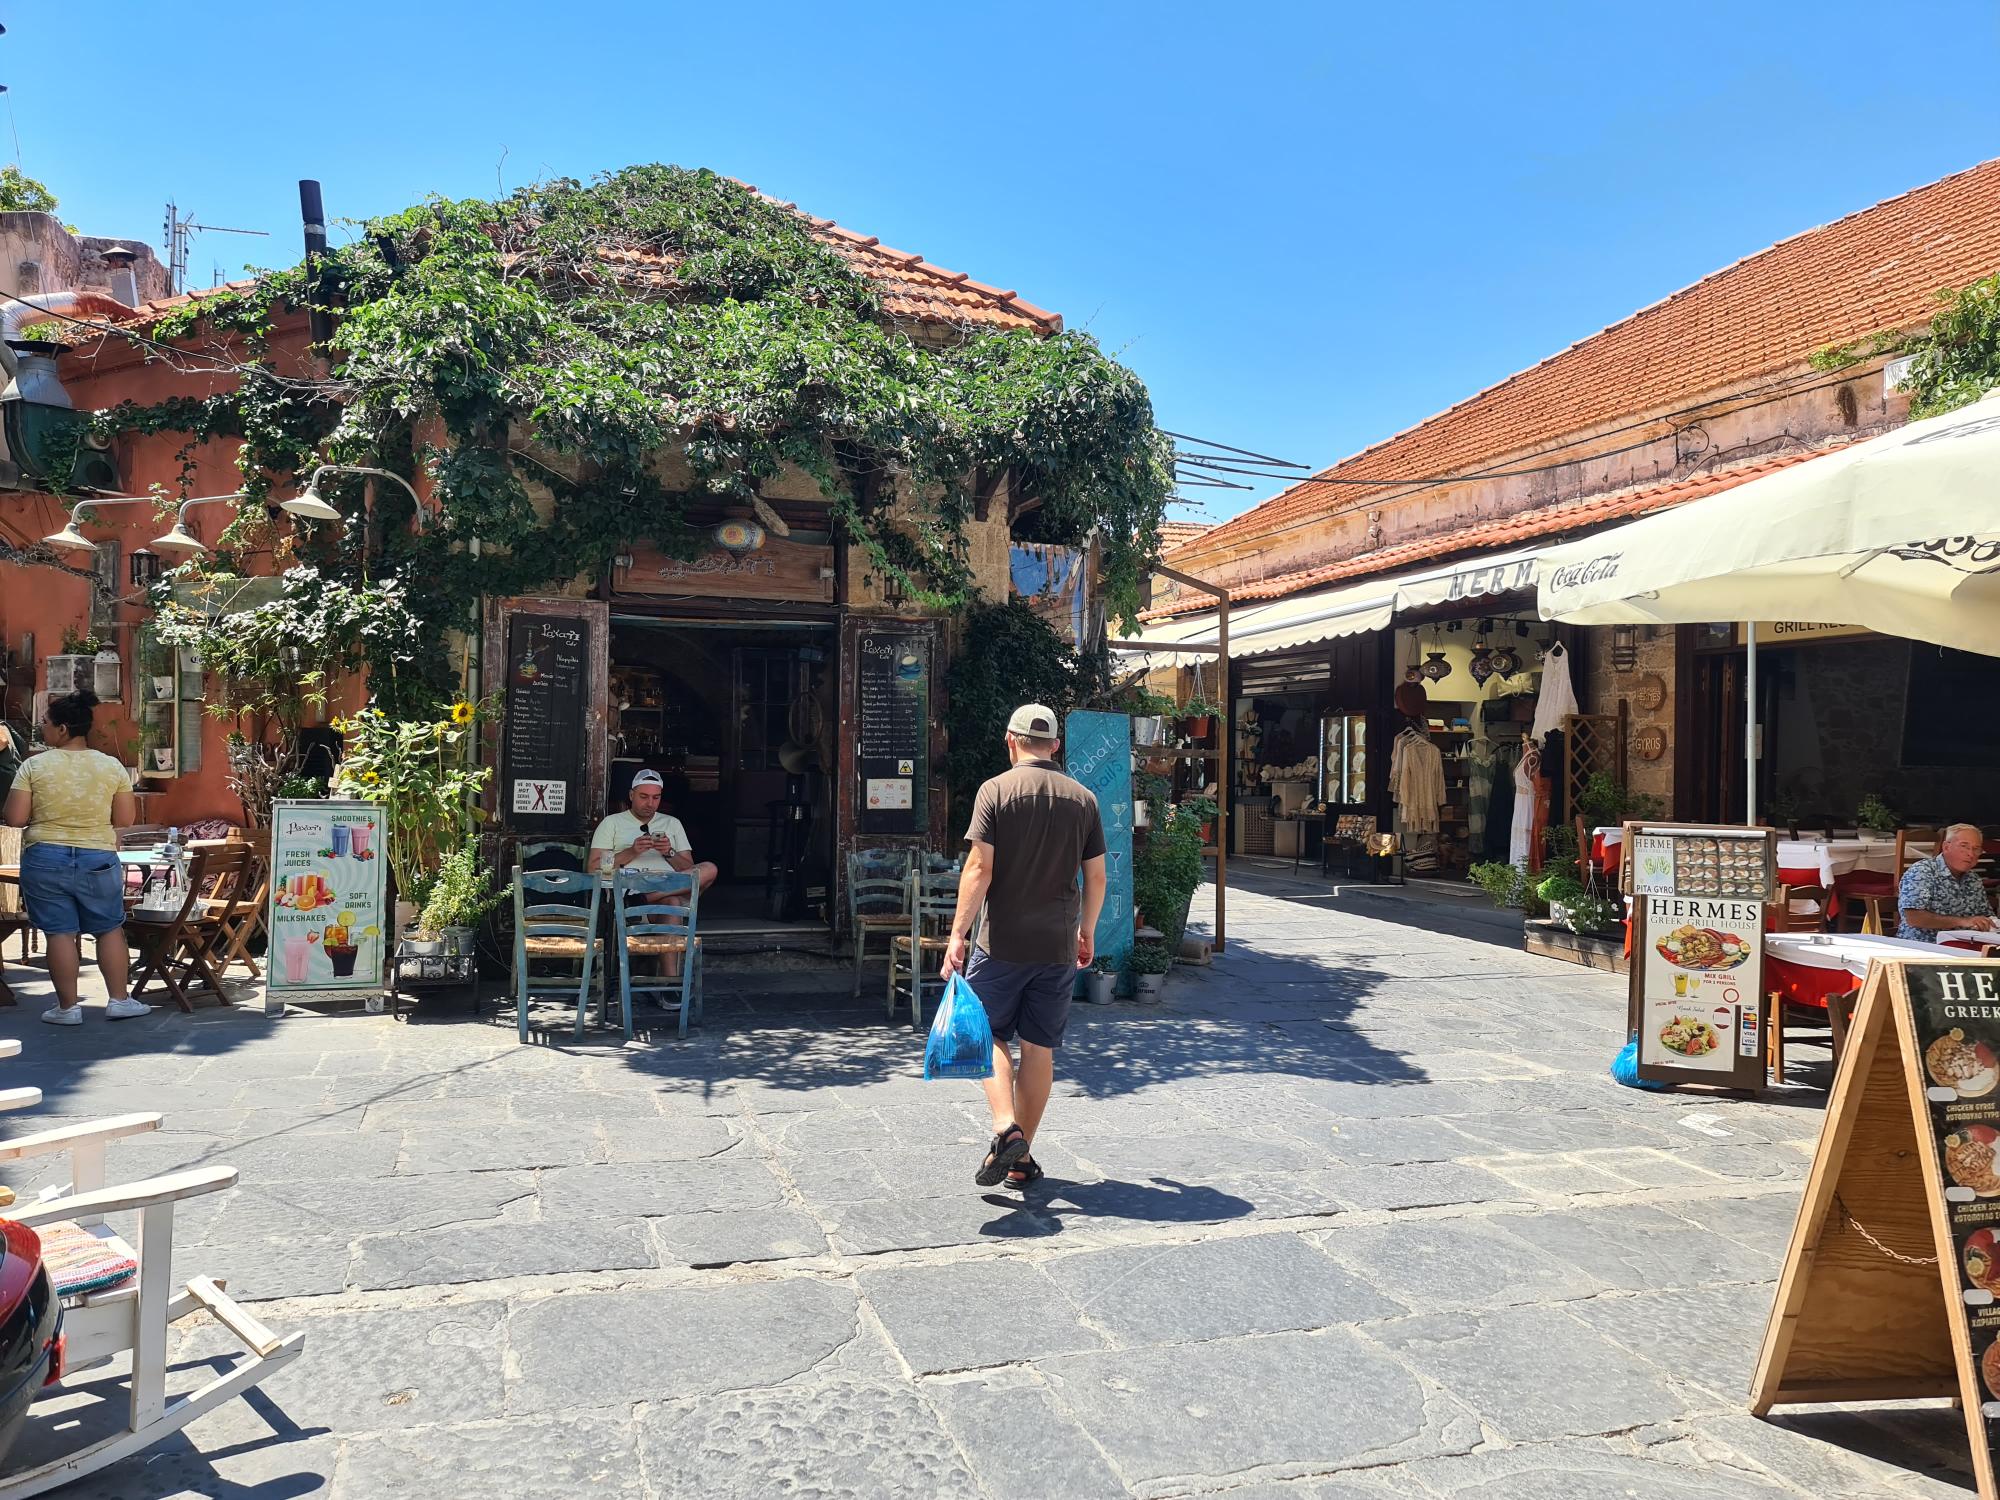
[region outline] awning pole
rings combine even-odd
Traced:
[[[1744,631],[1746,647],[1745,689],[1746,697],[1745,738],[1746,779],[1746,824],[1755,827],[1757,820],[1758,729],[1757,694],[1758,690],[1756,629],[1754,620],[1745,622]]]

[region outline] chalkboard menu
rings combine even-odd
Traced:
[[[858,724],[856,755],[860,832],[920,834],[928,830],[928,780],[932,638],[928,633],[865,633],[858,638],[856,700]]]
[[[588,718],[590,623],[582,618],[521,613],[509,618],[506,643],[500,808],[503,822],[522,832],[557,832],[576,828],[591,812],[583,804],[585,783],[585,728]]]

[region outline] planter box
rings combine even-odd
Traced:
[[[1523,948],[1526,952],[1620,975],[1628,973],[1628,964],[1623,952],[1623,936],[1578,935],[1551,921],[1532,920],[1525,923]]]

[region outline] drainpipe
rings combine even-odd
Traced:
[[[327,235],[320,182],[314,180],[299,180],[299,191],[308,279],[310,334],[313,345],[323,345],[330,341],[333,332],[331,316],[322,306],[319,265],[327,249]]]

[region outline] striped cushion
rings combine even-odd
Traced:
[[[136,1274],[137,1260],[114,1247],[88,1229],[71,1221],[61,1221],[38,1228],[43,1256],[59,1297],[72,1297],[118,1285]]]

